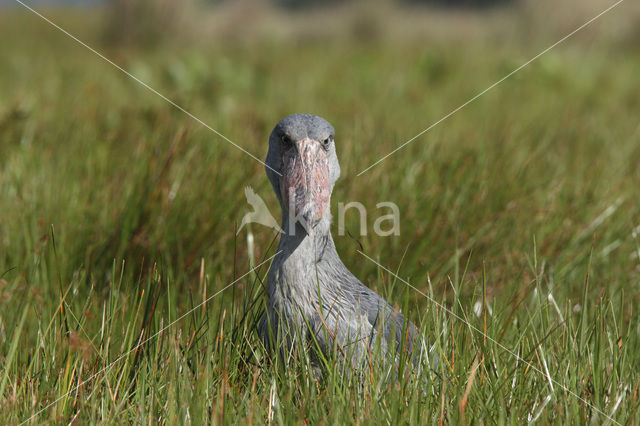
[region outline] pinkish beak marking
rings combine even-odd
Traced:
[[[330,192],[329,185],[329,178],[328,157],[326,152],[322,147],[320,143],[309,138],[306,138],[300,141],[296,142],[295,146],[284,153],[283,158],[284,165],[283,170],[283,176],[280,180],[280,191],[287,210],[295,215],[295,220],[300,222],[307,231],[314,227],[320,220],[328,205]]]

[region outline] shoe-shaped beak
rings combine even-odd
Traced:
[[[319,142],[309,138],[305,138],[294,143],[283,155],[283,175],[280,179],[280,190],[283,202],[290,215],[294,214],[294,220],[300,223],[308,233],[318,224],[328,206],[330,194],[328,154]]]

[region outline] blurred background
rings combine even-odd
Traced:
[[[381,422],[424,423],[424,414],[451,409],[440,421],[467,424],[467,419],[552,423],[601,422],[586,400],[627,424],[637,419],[640,281],[640,73],[640,1],[627,0],[363,175],[357,174],[610,6],[615,0],[271,0],[207,1],[188,0],[24,1],[33,8],[260,159],[266,156],[268,136],[278,119],[295,112],[315,113],[333,123],[342,174],[332,194],[333,216],[339,202],[360,201],[368,210],[363,236],[356,209],[346,212],[347,235],[332,234],[344,263],[359,279],[406,312],[438,346],[455,379],[436,386],[424,405],[407,403],[423,393],[375,386],[371,394],[328,382],[328,394],[295,370],[289,379],[268,368],[254,329],[264,302],[262,279],[268,266],[244,276],[250,268],[275,253],[276,232],[254,224],[235,233],[249,207],[243,190],[250,185],[279,216],[278,205],[263,166],[14,0],[0,0],[0,423],[19,423],[32,416],[35,421],[147,423],[154,417],[173,423],[223,423],[223,414],[271,420],[276,382],[284,411],[301,423]],[[361,250],[502,343],[569,386],[571,394],[547,388],[546,380],[487,341],[359,254]],[[380,237],[373,232],[375,219],[389,212],[375,207],[388,200],[400,209],[400,236]],[[186,312],[191,315],[138,352],[136,343]],[[66,398],[80,377],[98,378],[97,382]],[[101,369],[128,348],[136,349],[114,370]],[[471,393],[469,367],[484,359]],[[222,294],[215,293],[239,277],[243,277]],[[55,397],[63,400],[40,413]],[[213,294],[217,298],[193,312]]]
[[[49,1],[25,2],[258,157],[264,159],[268,134],[279,118],[297,111],[322,115],[335,125],[342,175],[333,195],[334,213],[338,202],[360,201],[369,208],[368,236],[358,236],[358,215],[347,215],[347,228],[355,237],[335,237],[346,264],[371,287],[379,286],[377,270],[355,252],[359,248],[426,285],[427,273],[440,290],[469,263],[463,293],[473,294],[485,264],[489,278],[488,295],[530,279],[532,259],[537,255],[554,265],[550,283],[561,281],[567,295],[580,294],[593,243],[593,274],[611,289],[637,287],[638,259],[632,232],[638,224],[637,183],[640,46],[640,3],[628,0],[398,153],[358,178],[357,173],[609,6],[606,0],[355,0],[349,1],[273,0],[206,1],[188,0]],[[161,263],[181,289],[197,285],[203,258],[214,283],[222,283],[268,253],[274,234],[266,228],[250,228],[254,244],[248,246],[245,231],[236,237],[235,228],[247,210],[243,189],[251,184],[275,211],[277,203],[260,165],[14,1],[2,0],[0,12],[0,211],[0,272],[10,270],[14,283],[34,281],[34,258],[51,250],[51,224],[55,224],[62,279],[106,286],[115,260],[125,259],[133,265]],[[372,234],[377,202],[394,201],[401,209],[401,236],[383,239]]]

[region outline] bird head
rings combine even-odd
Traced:
[[[336,154],[334,140],[335,130],[324,118],[308,114],[295,114],[286,117],[279,121],[271,133],[269,140],[269,148],[266,160],[266,172],[283,210],[287,212],[290,219],[300,224],[309,233],[320,221],[327,212],[332,189],[340,174],[340,169]]]

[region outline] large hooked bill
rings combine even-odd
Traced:
[[[319,142],[308,138],[304,138],[296,143],[283,154],[283,175],[280,181],[280,192],[286,208],[290,214],[289,223],[290,229],[296,222],[300,223],[307,233],[311,233],[313,228],[319,223],[329,203],[330,189],[328,159],[328,155]]]

